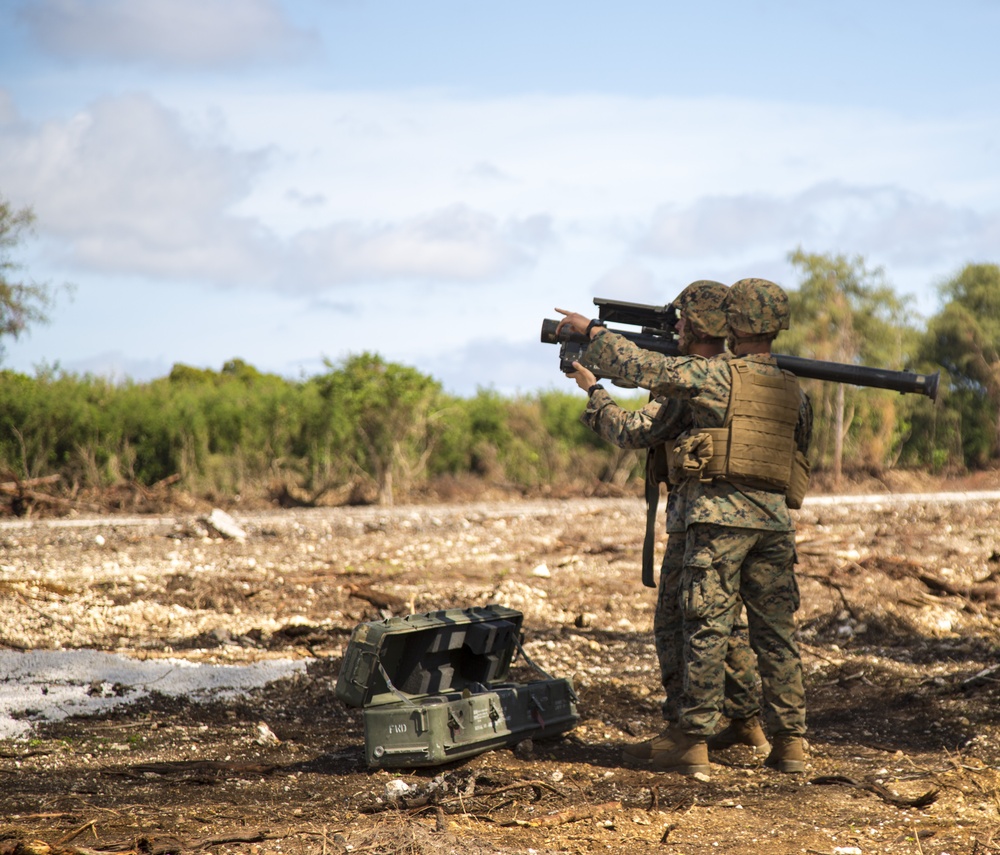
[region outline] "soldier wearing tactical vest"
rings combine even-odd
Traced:
[[[650,507],[655,527],[655,507],[660,483],[668,480],[663,464],[677,439],[694,428],[690,409],[685,401],[662,397],[651,398],[650,402],[636,411],[620,408],[587,367],[575,362],[576,371],[567,375],[589,394],[587,406],[580,420],[609,443],[622,448],[650,450],[647,465],[647,489],[654,491]],[[654,641],[665,695],[663,719],[676,725],[683,678],[683,624],[678,595],[685,547],[686,522],[681,489],[669,488],[666,517],[668,536],[661,567],[653,626]],[[759,722],[760,697],[755,656],[749,646],[747,624],[741,610],[734,624],[725,661],[725,704],[723,712],[730,724],[708,740],[708,748],[722,750],[738,744],[748,745],[763,757],[770,747]],[[678,350],[683,354],[709,359],[725,353],[727,327],[722,305],[728,290],[724,284],[701,279],[688,285],[673,302],[678,314]],[[652,761],[654,740],[648,739],[624,748],[626,762],[643,765]],[[655,539],[655,528],[649,528],[645,537]]]
[[[799,597],[795,575],[794,527],[785,492],[801,493],[812,415],[794,377],[778,368],[770,352],[772,340],[789,324],[788,297],[778,285],[762,279],[743,279],[731,286],[724,302],[731,358],[706,360],[688,356],[671,357],[642,349],[622,337],[593,324],[584,315],[558,310],[566,316],[560,323],[592,339],[583,360],[601,373],[623,378],[660,396],[687,400],[695,427],[677,446],[673,469],[683,495],[687,526],[680,598],[684,619],[684,679],[677,721],[652,742],[652,767],[684,774],[709,773],[707,740],[716,732],[723,711],[725,656],[741,599],[746,609],[751,646],[757,655],[762,687],[764,717],[773,746],[764,764],[786,773],[804,772],[805,703],[801,659],[793,637]]]

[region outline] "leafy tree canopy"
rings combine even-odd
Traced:
[[[0,196],[0,358],[4,353],[3,341],[6,337],[16,339],[33,324],[47,322],[53,296],[49,287],[20,277],[22,266],[13,259],[12,252],[31,230],[35,221],[35,216],[31,208],[27,207],[18,210]]]
[[[887,281],[882,267],[869,268],[862,257],[807,253],[800,248],[789,254],[789,261],[803,274],[798,290],[789,292],[792,321],[791,329],[780,336],[778,349],[814,358],[850,363],[858,363],[896,369],[904,367],[918,341],[907,299],[900,297]]]
[[[954,384],[959,387],[985,392],[996,401],[1000,401],[1000,266],[993,264],[969,264],[956,277],[944,283],[940,290],[946,302],[942,311],[931,320],[928,327],[929,356],[948,371]]]

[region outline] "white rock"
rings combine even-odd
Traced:
[[[261,745],[276,745],[280,744],[280,740],[265,722],[261,721],[257,725],[257,731],[258,735],[256,741]]]
[[[401,779],[395,779],[386,783],[385,788],[386,797],[389,801],[394,802],[402,798],[411,792],[411,786]]]
[[[215,508],[209,516],[202,518],[202,521],[222,536],[226,538],[238,540],[243,540],[247,537],[246,533],[235,521],[230,515],[220,509]]]

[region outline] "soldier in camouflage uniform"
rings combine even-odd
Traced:
[[[741,599],[746,609],[751,643],[757,657],[762,684],[764,714],[774,746],[764,763],[783,772],[804,772],[805,703],[801,659],[793,637],[799,597],[795,575],[794,526],[785,498],[796,449],[803,453],[808,446],[812,415],[794,377],[778,368],[770,352],[771,342],[789,323],[788,297],[781,288],[766,280],[744,278],[730,288],[724,303],[732,358],[707,360],[689,356],[671,357],[645,350],[576,313],[557,310],[566,316],[560,324],[591,337],[583,360],[604,374],[624,378],[658,395],[687,400],[696,427],[686,441],[674,443],[683,453],[676,466],[690,475],[681,486],[687,525],[681,587],[681,606],[684,616],[684,673],[678,720],[653,742],[652,763],[655,768],[689,774],[709,772],[707,740],[716,730],[723,710],[725,656]]]
[[[687,402],[658,396],[636,412],[618,406],[589,369],[577,362],[575,372],[569,374],[588,395],[588,404],[580,420],[607,441],[621,448],[648,449],[672,441],[694,426]],[[677,724],[682,685],[683,625],[678,595],[684,555],[686,522],[679,490],[669,490],[667,505],[667,542],[662,563],[653,626],[655,647],[666,697],[663,706],[663,717],[669,724]],[[759,723],[760,706],[756,659],[748,643],[748,628],[741,609],[734,623],[725,663],[725,714],[730,725],[707,741],[710,749],[724,749],[739,743],[751,746],[755,753],[766,754],[770,746]],[[727,330],[722,304],[728,289],[723,283],[701,280],[691,283],[674,301],[678,312],[678,346],[681,353],[711,358],[724,353]],[[625,760],[641,764],[651,761],[654,740],[647,740],[624,748]]]

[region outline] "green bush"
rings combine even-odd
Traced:
[[[149,486],[169,477],[179,477],[183,488],[203,496],[265,495],[275,483],[311,501],[392,501],[427,489],[437,478],[468,479],[523,492],[596,489],[601,482],[642,484],[644,454],[612,448],[579,421],[586,401],[575,389],[506,397],[485,389],[466,399],[445,394],[437,381],[407,366],[391,363],[374,354],[361,354],[327,366],[325,373],[295,382],[259,371],[239,360],[228,361],[219,372],[176,364],[168,376],[145,383],[114,383],[45,369],[32,377],[8,371],[0,372],[0,466],[9,478],[29,479],[59,473],[67,490],[100,489],[128,482]],[[848,458],[871,467],[895,465],[940,469],[988,465],[995,445],[996,416],[988,398],[965,386],[948,393],[945,381],[940,402],[874,390],[852,390],[849,429],[845,442]],[[623,393],[612,391],[621,405],[635,409],[647,401],[646,392]],[[823,447],[814,448],[814,460],[825,461]]]

